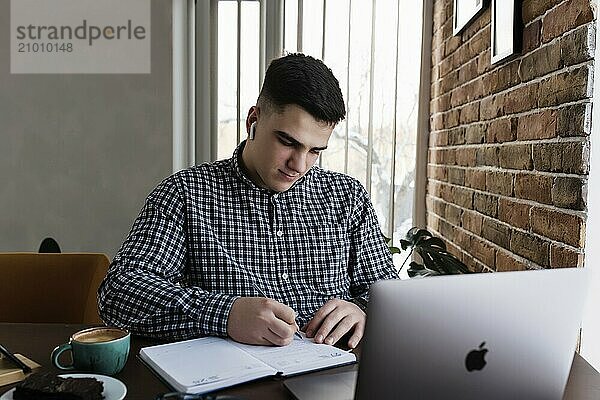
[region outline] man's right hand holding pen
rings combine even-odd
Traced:
[[[288,306],[270,298],[262,297],[240,297],[234,302],[229,314],[227,325],[227,331],[229,336],[235,341],[248,344],[285,346],[291,343],[294,339],[294,335],[299,329],[296,320],[296,314],[294,310]]]

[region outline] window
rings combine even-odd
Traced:
[[[338,1],[316,0],[281,0],[282,13],[275,13],[263,22],[281,26],[283,53],[302,52],[323,60],[333,71],[340,83],[348,111],[346,120],[339,124],[333,132],[328,149],[322,153],[319,162],[323,168],[346,173],[358,179],[369,191],[383,232],[397,241],[413,224],[412,218],[415,181],[416,140],[420,74],[422,19],[422,5],[409,0]],[[246,0],[219,0],[218,5],[218,158],[228,158],[237,144],[246,137],[245,125],[246,111],[255,103],[260,87],[260,27],[262,2]]]
[[[218,159],[229,158],[237,145],[246,137],[245,121],[248,108],[255,104],[260,88],[259,80],[260,40],[260,3],[256,1],[219,1],[218,6],[218,111],[218,126],[217,153]]]

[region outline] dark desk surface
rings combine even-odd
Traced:
[[[22,353],[42,365],[47,370],[59,373],[50,360],[50,353],[55,346],[67,342],[71,334],[86,327],[82,325],[45,324],[18,324],[0,323],[0,342],[14,352]],[[136,356],[139,352],[140,348],[155,344],[152,340],[132,336],[132,341],[129,359],[124,370],[114,377],[126,384],[128,392],[126,399],[138,399],[153,400],[157,394],[170,391]],[[575,356],[564,400],[584,400],[600,398],[600,374],[579,356]],[[218,393],[236,395],[248,400],[257,399],[265,399],[276,400],[293,398],[285,388],[282,380],[274,379],[267,379],[261,381],[240,385],[234,388],[224,390]],[[356,369],[357,365],[351,365],[317,373],[327,373]],[[10,389],[15,385],[0,386],[0,395]]]

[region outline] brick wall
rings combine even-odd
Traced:
[[[435,0],[433,21],[429,149],[428,153],[427,216],[428,229],[445,239],[450,250],[475,271],[496,271],[564,267],[582,265],[585,236],[587,174],[589,166],[589,136],[591,125],[591,104],[595,23],[590,0],[527,0],[515,2],[523,9],[522,50],[518,57],[492,66],[490,60],[491,10],[489,6],[457,36],[452,36],[453,0]]]

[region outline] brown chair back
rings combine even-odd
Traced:
[[[51,254],[29,253],[0,253],[0,322],[51,323],[73,323],[94,324],[102,322],[98,314],[96,292],[108,270],[109,260],[105,254],[97,253],[67,253]]]

